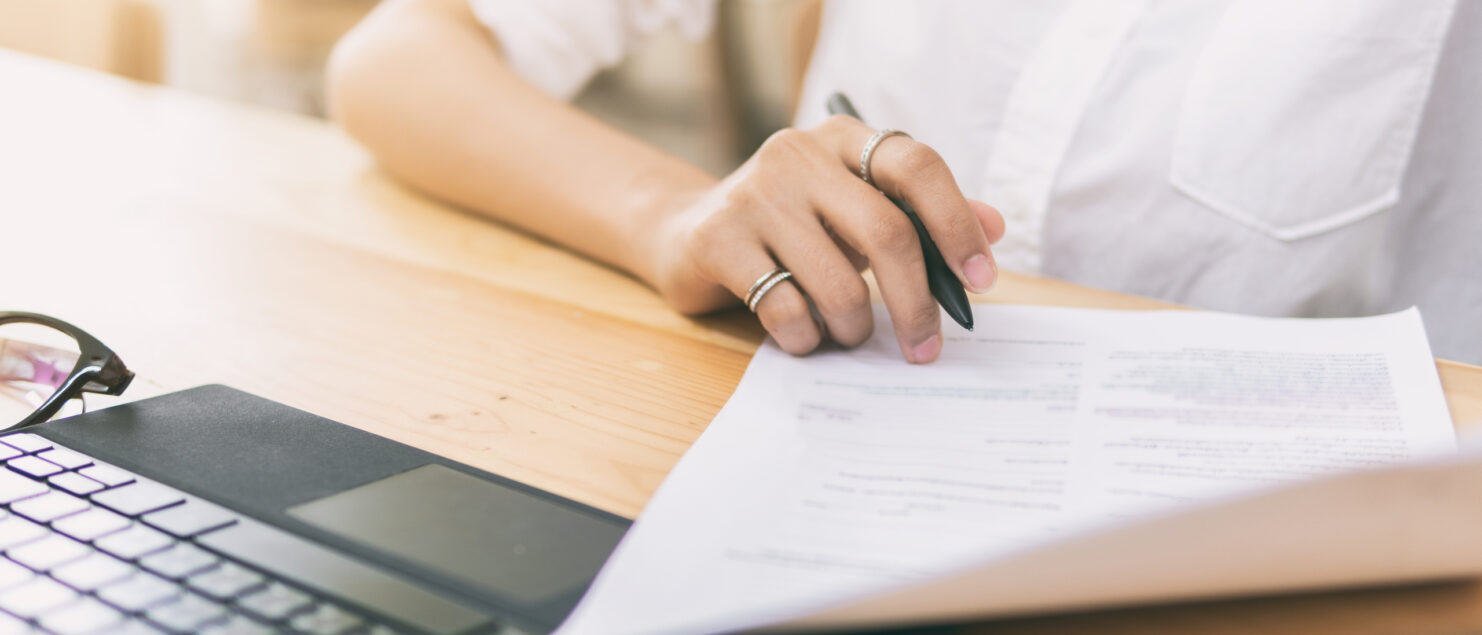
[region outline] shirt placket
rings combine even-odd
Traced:
[[[1147,7],[1147,0],[1074,0],[1069,2],[1026,62],[1010,94],[978,197],[996,207],[1006,217],[1007,233],[994,250],[1000,267],[1033,274],[1040,271],[1044,221],[1057,174],[1094,90],[1130,31]]]

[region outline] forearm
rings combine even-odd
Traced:
[[[373,152],[388,171],[432,195],[502,220],[628,271],[652,285],[657,285],[652,241],[666,217],[716,181],[701,170],[607,126],[576,109],[529,86],[500,61],[495,44],[460,0],[395,0],[382,6],[340,43],[331,62],[329,88],[332,114],[344,128]]]

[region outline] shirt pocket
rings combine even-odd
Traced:
[[[1233,0],[1213,31],[1187,85],[1174,138],[1169,179],[1175,189],[1230,218],[1282,241],[1295,241],[1334,230],[1391,207],[1400,197],[1400,188],[1452,12],[1453,0]]]

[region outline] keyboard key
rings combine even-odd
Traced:
[[[38,453],[37,456],[62,467],[67,470],[73,470],[93,464],[93,459],[80,453],[64,448],[53,448]]]
[[[276,629],[260,624],[239,615],[231,617],[225,622],[208,627],[201,631],[202,635],[265,635],[276,633]]]
[[[307,594],[279,583],[273,583],[263,589],[237,599],[237,606],[267,621],[280,621],[312,604],[312,598]]]
[[[85,542],[90,542],[100,537],[128,528],[134,522],[125,517],[102,507],[93,507],[82,512],[65,517],[52,523],[53,530]]]
[[[24,618],[31,619],[76,600],[79,596],[75,591],[55,581],[43,576],[37,576],[22,584],[0,593],[0,609]]]
[[[100,552],[94,552],[84,558],[51,570],[50,576],[81,592],[90,592],[107,585],[124,579],[134,574],[137,570],[134,566]]]
[[[184,502],[185,496],[178,491],[158,483],[139,481],[92,495],[93,502],[107,507],[127,516],[137,516]]]
[[[163,533],[143,525],[136,524],[127,529],[107,535],[94,541],[94,545],[99,549],[126,560],[133,560],[153,552],[165,549],[175,542],[173,538]]]
[[[225,607],[195,595],[187,594],[177,601],[157,606],[147,611],[145,617],[151,622],[173,632],[192,633],[200,629],[203,625],[226,617],[227,611]]]
[[[0,444],[0,461],[4,461],[22,455],[23,452],[8,445]]]
[[[0,438],[0,443],[10,446],[28,454],[33,454],[53,447],[51,442],[34,434],[26,433],[20,434],[12,434]]]
[[[201,500],[188,500],[186,503],[145,515],[142,520],[155,527],[180,538],[188,538],[230,525],[237,521],[237,515],[229,510]]]
[[[5,470],[0,470],[0,504],[6,504],[43,494],[51,490],[46,485],[11,471]]]
[[[86,500],[61,491],[54,490],[42,495],[29,498],[12,504],[11,511],[16,514],[27,517],[39,523],[48,523],[54,520],[89,509],[92,505]]]
[[[7,550],[34,540],[39,539],[50,534],[45,527],[23,518],[16,516],[9,516],[0,521],[0,550]]]
[[[18,585],[28,580],[35,575],[32,571],[12,561],[0,558],[0,592]]]
[[[75,472],[65,472],[48,477],[48,482],[54,487],[61,489],[76,495],[83,496],[99,491],[105,488],[103,484]]]
[[[299,631],[316,635],[338,635],[346,632],[358,626],[363,622],[361,618],[332,605],[322,603],[309,612],[296,616],[290,620],[289,625]]]
[[[6,462],[6,465],[12,469],[36,478],[43,478],[64,471],[62,467],[38,457],[29,455],[16,458]]]
[[[219,558],[189,543],[177,543],[169,549],[149,555],[139,560],[139,565],[166,578],[180,579],[216,566],[221,562]]]
[[[80,469],[78,473],[101,483],[108,487],[115,487],[135,481],[136,477],[131,473],[110,465],[98,464]]]
[[[38,623],[47,631],[61,635],[77,635],[98,633],[110,630],[123,621],[124,616],[115,609],[92,598],[84,598],[79,601],[41,616]]]
[[[83,558],[92,552],[91,548],[84,544],[58,534],[52,534],[43,538],[9,550],[6,555],[11,559],[35,571],[44,572],[64,564]]]
[[[127,612],[138,612],[178,597],[184,592],[177,585],[147,573],[139,572],[129,578],[104,586],[97,591],[97,596],[107,603]]]
[[[191,577],[184,581],[187,586],[213,599],[224,601],[241,595],[264,584],[266,580],[262,575],[232,563],[226,563],[219,567]]]

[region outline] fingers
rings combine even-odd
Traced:
[[[693,223],[684,232],[686,280],[693,279],[744,298],[758,277],[782,265],[793,275],[758,299],[755,309],[761,322],[787,352],[800,355],[816,348],[827,337],[850,347],[865,341],[874,327],[868,288],[857,271],[866,259],[877,280],[904,358],[914,363],[932,362],[939,356],[943,341],[941,311],[928,286],[921,244],[914,222],[887,195],[857,177],[859,153],[874,131],[852,118],[836,117],[814,131],[783,130],[773,136],[742,166],[696,205]],[[1003,235],[1003,218],[987,204],[965,200],[941,158],[928,148],[905,137],[889,137],[875,149],[871,170],[882,189],[912,206],[951,269],[969,290],[983,291],[997,278],[989,244]]]
[[[793,279],[812,302],[824,324],[829,338],[842,345],[851,347],[863,343],[873,331],[873,316],[869,289],[852,262],[823,228],[816,217],[811,214],[792,223],[780,218],[769,226],[765,241],[778,261],[794,275]]]
[[[871,168],[876,184],[887,194],[907,201],[916,212],[937,245],[948,265],[969,290],[980,293],[989,290],[996,280],[996,269],[989,242],[978,217],[962,194],[945,162],[933,149],[907,138],[891,137],[876,149]]]
[[[915,228],[907,216],[876,189],[847,173],[841,173],[831,180],[814,203],[836,232],[869,259],[883,298],[892,318],[894,331],[904,357],[914,363],[928,363],[938,358],[942,343],[940,310],[937,301],[930,295],[922,250]]]
[[[968,290],[985,293],[995,283],[997,270],[990,247],[990,239],[979,214],[969,205],[942,157],[929,147],[908,137],[896,135],[880,141],[871,158],[871,175],[875,185],[889,196],[905,200],[917,213],[948,265]],[[834,117],[821,126],[821,131],[832,141],[839,156],[852,171],[859,172],[860,151],[876,131],[851,117]]]
[[[968,204],[978,219],[980,225],[991,244],[995,244],[1002,239],[1006,231],[1005,220],[999,211],[986,203],[968,198]]]
[[[814,320],[807,300],[796,285],[798,277],[794,272],[794,278],[775,284],[757,303],[755,311],[764,328],[774,337],[782,349],[794,355],[802,355],[816,349],[823,339],[823,334]],[[778,263],[765,250],[760,236],[744,236],[732,235],[723,240],[708,241],[707,274],[743,300],[760,277],[778,268]]]
[[[850,260],[812,215],[806,216],[807,222],[790,221],[787,216],[778,214],[768,226],[772,229],[753,240],[733,241],[712,247],[712,261],[717,263],[714,274],[721,284],[743,300],[760,277],[780,266],[793,274],[791,278],[773,287],[757,301],[755,311],[763,325],[785,351],[794,354],[804,354],[814,350],[826,337],[845,346],[855,346],[866,341],[874,329],[869,289]],[[823,329],[812,313],[815,307]]]

